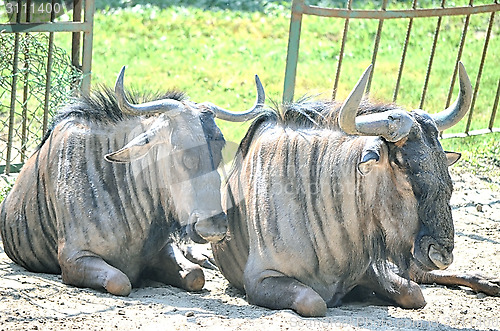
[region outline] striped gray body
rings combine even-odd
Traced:
[[[342,297],[357,285],[364,285],[377,290],[395,292],[408,290],[401,284],[410,282],[399,277],[388,268],[388,262],[395,263],[404,274],[413,260],[434,270],[438,267],[427,257],[411,256],[424,239],[443,250],[443,260],[453,250],[453,226],[449,204],[452,188],[452,183],[447,170],[448,160],[438,141],[438,131],[429,116],[422,112],[410,112],[413,124],[406,139],[393,143],[377,136],[358,136],[345,134],[337,125],[338,105],[318,102],[289,105],[282,116],[278,114],[263,116],[255,121],[242,142],[233,169],[223,193],[229,224],[228,235],[222,242],[213,244],[214,256],[221,271],[231,284],[246,292],[249,302],[272,308],[291,308],[306,316],[324,315],[321,304],[304,304],[303,297],[320,298],[329,306],[339,305]],[[361,107],[359,114],[380,113],[396,107],[390,106],[375,106],[365,102]],[[377,160],[366,158],[375,152],[379,155]],[[397,302],[408,307],[412,304]]]
[[[220,201],[220,178],[216,169],[220,161],[224,140],[214,121],[213,113],[188,101],[182,101],[185,109],[175,116],[162,115],[130,116],[122,114],[110,92],[99,97],[110,99],[105,102],[83,100],[64,109],[44,142],[24,166],[13,188],[1,205],[0,226],[5,251],[12,260],[31,271],[55,273],[62,272],[63,280],[71,284],[105,289],[114,294],[127,295],[130,291],[130,283],[135,284],[146,274],[156,274],[158,280],[168,282],[164,268],[173,254],[168,243],[172,241],[172,232],[200,220],[221,217],[225,220]],[[158,132],[154,146],[147,137],[132,148],[130,154],[140,151],[142,157],[124,163],[110,163],[103,156],[120,149],[133,139],[150,130]],[[88,109],[98,103],[102,110]],[[84,111],[95,111],[87,116]]]

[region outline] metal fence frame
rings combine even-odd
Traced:
[[[0,172],[7,174],[11,172],[18,172],[23,164],[11,164],[11,155],[13,140],[14,121],[16,104],[18,62],[19,56],[19,39],[21,33],[41,32],[45,32],[49,33],[49,41],[47,59],[47,70],[44,101],[44,110],[42,128],[43,133],[46,133],[49,113],[51,70],[53,62],[54,34],[60,32],[72,32],[72,50],[71,59],[72,65],[78,68],[82,71],[82,79],[80,89],[81,93],[86,94],[90,93],[93,37],[93,24],[95,8],[95,0],[73,0],[73,21],[69,21],[55,22],[55,13],[53,10],[49,22],[39,23],[35,23],[31,22],[31,17],[30,8],[33,1],[27,0],[24,5],[22,0],[17,0],[17,8],[26,8],[26,13],[18,11],[15,23],[4,23],[0,24],[0,33],[15,33],[14,60],[12,71],[13,75],[12,89],[10,95],[11,99],[10,106],[6,164],[0,166]],[[55,1],[51,0],[50,5],[54,8]],[[25,22],[21,22],[24,13]],[[82,37],[83,32],[83,43],[81,43]],[[83,10],[83,21],[82,18],[82,8]]]
[[[335,100],[341,70],[345,46],[349,28],[350,19],[370,19],[379,21],[372,54],[372,60],[373,68],[367,84],[366,93],[369,93],[375,68],[380,39],[382,34],[384,19],[408,19],[409,21],[399,67],[397,80],[392,101],[395,102],[397,98],[406,57],[407,49],[414,19],[424,17],[439,17],[434,35],[433,42],[420,102],[419,108],[422,108],[425,99],[442,19],[445,16],[465,16],[465,19],[453,74],[450,85],[446,103],[446,108],[450,104],[458,68],[458,63],[461,58],[471,15],[482,13],[491,13],[485,39],[477,78],[475,84],[471,106],[468,115],[465,131],[460,134],[444,134],[444,138],[473,135],[496,132],[500,132],[500,128],[493,127],[500,97],[500,78],[499,80],[490,118],[488,128],[470,131],[471,122],[487,51],[496,12],[500,11],[500,3],[496,0],[491,4],[474,6],[473,0],[469,0],[469,6],[459,7],[445,7],[446,0],[441,0],[441,8],[417,8],[417,0],[413,0],[412,8],[400,10],[387,10],[388,0],[383,0],[380,10],[360,10],[352,9],[352,0],[348,0],[346,8],[328,8],[309,5],[303,0],[292,0],[292,6],[284,83],[283,102],[293,102],[297,70],[302,22],[303,15],[308,15],[344,19],[344,26],[332,96]]]

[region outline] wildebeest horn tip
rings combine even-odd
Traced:
[[[458,123],[465,115],[469,110],[471,104],[472,98],[472,87],[471,83],[464,66],[462,62],[458,62],[459,90],[459,94],[455,102],[451,106],[444,110],[436,114],[431,115],[435,122],[438,129],[442,131],[451,127]]]
[[[340,128],[345,132],[349,134],[356,134],[357,132],[355,120],[358,108],[363,96],[373,65],[371,63],[364,72],[351,92],[347,98],[344,102],[339,112],[339,119],[338,119]]]
[[[131,104],[127,101],[124,89],[124,75],[126,67],[127,66],[123,66],[118,76],[115,86],[115,94],[117,101],[118,105],[122,112],[127,113],[133,114],[154,113],[160,113],[167,112],[184,107],[181,102],[173,99],[164,99],[145,103],[136,105]],[[171,112],[172,116],[178,113],[172,112]]]
[[[265,101],[265,91],[261,82],[258,76],[259,75],[255,75],[255,81],[256,85],[257,93],[256,101],[253,107],[243,112],[236,112],[230,111],[215,105],[211,103],[205,103],[205,106],[209,107],[214,113],[217,118],[228,121],[235,122],[242,122],[250,120],[258,116],[261,112],[260,110],[264,107]]]

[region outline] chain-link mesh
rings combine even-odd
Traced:
[[[10,164],[22,164],[31,154],[38,144],[43,134],[43,117],[50,118],[59,105],[68,101],[74,92],[78,88],[82,77],[80,72],[73,66],[67,53],[55,45],[50,52],[52,56],[49,91],[48,108],[45,107],[48,56],[49,52],[49,37],[45,33],[31,34],[18,34],[18,42],[16,50],[16,35],[0,33],[0,154],[0,165],[6,165],[8,156],[8,152],[10,148]],[[11,109],[11,99],[14,92],[15,96],[14,109]],[[17,65],[15,70],[14,65],[17,55]],[[15,80],[17,85],[12,88]],[[12,134],[9,140],[9,130]],[[12,129],[8,128],[12,123]]]

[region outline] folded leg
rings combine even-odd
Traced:
[[[245,279],[245,288],[248,302],[257,305],[273,309],[292,309],[302,316],[311,317],[318,317],[325,316],[327,307],[325,302],[318,293],[308,286],[293,278],[283,276],[281,277],[269,277],[255,280],[249,279]]]
[[[204,273],[200,266],[189,261],[175,243],[168,243],[159,253],[157,257],[152,262],[148,269],[148,277],[158,281],[184,289],[188,291],[198,291],[202,289],[205,282]]]
[[[410,309],[416,309],[424,307],[426,303],[419,285],[413,281],[404,278],[398,275],[389,268],[388,268],[383,272],[376,272],[370,267],[362,282],[362,285],[372,290],[377,294],[382,296],[394,302],[403,308]]]
[[[115,295],[126,296],[130,294],[132,287],[129,278],[121,271],[105,262],[101,257],[86,252],[81,254],[77,254],[72,258],[68,258],[60,259],[62,278],[64,283],[80,287],[85,287],[103,290]]]

